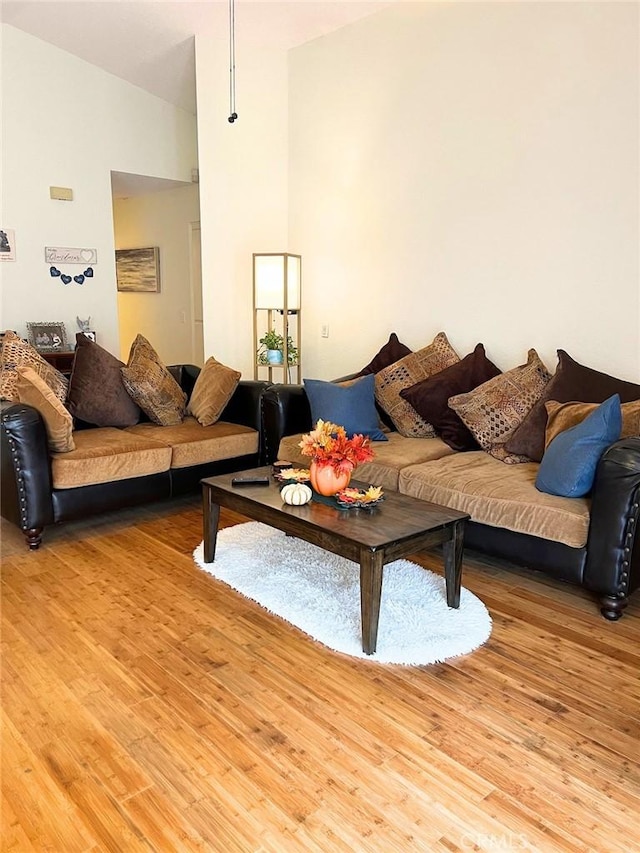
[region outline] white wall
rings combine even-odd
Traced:
[[[26,334],[26,321],[64,321],[71,341],[76,331],[76,316],[92,318],[101,345],[117,354],[119,350],[110,170],[154,176],[189,182],[197,159],[195,117],[71,55],[7,25],[2,25],[2,226],[16,229],[17,262],[1,264],[2,288],[0,326]],[[81,286],[74,283],[66,286],[49,276],[49,265],[44,262],[44,246],[97,248],[98,258],[94,277]],[[49,198],[50,184],[73,188],[74,202],[54,201]],[[69,265],[64,269],[76,274],[83,268]]]
[[[237,53],[236,105],[239,118],[234,124],[229,124],[229,89],[228,44],[196,36],[196,64],[201,217],[205,357],[211,356],[241,371],[244,378],[252,378],[254,361],[252,341],[252,252],[297,251],[287,240],[287,179],[288,135],[287,56],[285,51],[253,48]]]
[[[158,246],[160,259],[160,293],[118,292],[117,299],[120,333],[120,358],[126,362],[131,344],[137,333],[143,334],[153,345],[164,362],[170,364],[191,363],[193,354],[192,337],[192,313],[190,275],[190,223],[200,221],[198,185],[194,185],[113,201],[115,244],[117,249]]]
[[[423,346],[442,328],[462,356],[483,340],[489,355],[503,370],[525,360],[527,347],[535,346],[550,368],[556,368],[556,348],[564,348],[579,361],[632,380],[640,378],[638,5],[634,3],[458,3],[399,4],[290,52],[290,244],[304,256],[303,303],[304,375],[328,378],[365,365],[392,329],[413,349]],[[330,338],[320,339],[320,325],[330,323]]]

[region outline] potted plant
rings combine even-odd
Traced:
[[[269,329],[259,340],[260,347],[257,353],[259,364],[282,364],[284,359],[284,337],[273,329]],[[287,359],[289,365],[295,365],[298,361],[298,351],[292,339],[289,335],[287,338]]]

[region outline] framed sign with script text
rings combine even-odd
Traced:
[[[45,247],[45,262],[51,264],[63,263],[70,264],[97,264],[97,250],[94,248],[77,248],[55,247]]]

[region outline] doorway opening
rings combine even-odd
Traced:
[[[159,261],[159,288],[153,292],[116,291],[121,360],[126,362],[131,344],[137,334],[142,334],[150,341],[165,364],[194,363],[201,366],[204,358],[201,284],[199,184],[112,171],[114,249],[156,248]]]

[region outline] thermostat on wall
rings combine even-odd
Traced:
[[[73,190],[70,188],[50,186],[50,198],[56,200],[62,200],[73,201]]]

